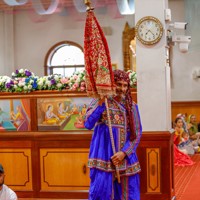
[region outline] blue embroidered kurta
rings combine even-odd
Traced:
[[[98,100],[93,100],[90,105],[87,111],[85,122],[85,127],[89,129],[94,128],[94,131],[91,142],[88,166],[90,167],[90,177],[91,181],[90,183],[89,200],[140,200],[140,181],[138,172],[140,172],[140,165],[136,153],[136,149],[139,143],[141,137],[142,131],[138,108],[134,102],[132,105],[132,110],[134,122],[134,126],[136,134],[136,138],[134,141],[130,141],[130,133],[129,129],[126,115],[125,102],[123,101],[119,103],[114,98],[109,98],[108,101],[109,109],[109,113],[111,118],[112,130],[116,148],[116,152],[121,151],[125,152],[126,155],[122,163],[120,163],[119,168],[121,179],[121,185],[114,179],[114,175],[115,167],[111,161],[111,157],[113,154],[109,131],[108,122],[105,104],[101,105],[103,106],[98,105]]]
[[[140,165],[136,153],[136,149],[139,143],[141,137],[142,131],[141,123],[138,109],[137,105],[133,102],[132,106],[132,110],[134,121],[134,126],[136,134],[136,138],[134,141],[130,141],[130,134],[129,127],[127,127],[127,123],[126,110],[124,104],[117,102],[114,98],[109,98],[108,101],[109,109],[111,120],[113,135],[115,143],[116,152],[121,151],[125,152],[126,156],[122,163],[119,166],[120,176],[130,176],[135,174],[141,171]],[[90,105],[87,111],[85,122],[85,126],[88,130],[94,128],[94,132],[92,138],[90,149],[88,165],[89,167],[101,170],[107,172],[115,172],[115,167],[111,161],[111,157],[113,154],[110,137],[107,117],[106,108],[104,102],[102,106],[98,105],[98,100],[93,100]]]

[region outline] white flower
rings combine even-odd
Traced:
[[[20,68],[19,73],[24,73],[24,71],[25,70],[21,69]]]
[[[54,78],[57,82],[59,80],[59,76],[55,75]]]
[[[12,80],[9,78],[5,80],[6,82],[7,83],[8,83]]]
[[[38,83],[39,86],[42,86],[43,85],[43,81],[41,79]]]
[[[46,83],[44,83],[50,87],[51,86],[51,82],[50,81],[46,81]]]
[[[28,89],[31,90],[32,89],[32,85],[28,85]]]
[[[25,85],[23,88],[25,91],[28,90],[28,87]]]
[[[62,86],[62,84],[61,83],[57,83],[56,87],[57,85],[57,88],[61,88]]]
[[[18,85],[19,87],[23,87],[24,85],[24,83],[23,82],[19,82]]]
[[[76,82],[80,82],[81,78],[79,76],[76,80]]]

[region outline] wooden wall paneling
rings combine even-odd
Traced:
[[[89,186],[89,170],[87,167],[88,155],[89,149],[76,149],[60,148],[55,149],[51,148],[52,149],[40,149],[40,160],[41,182],[41,191],[54,191],[77,190],[88,190]]]
[[[31,111],[30,109],[31,113],[31,131],[37,131],[38,130],[37,123],[37,99],[35,98],[31,98],[30,100],[30,104],[31,108],[30,106]]]
[[[75,174],[79,177],[83,177],[84,181],[89,181],[89,170],[90,169],[86,168],[86,175],[82,172],[87,165],[89,146],[91,139],[91,131],[81,131],[79,132],[75,131],[71,131],[66,133],[59,132],[46,133],[40,132],[37,135],[37,142],[39,151],[40,163],[40,179],[41,183],[40,184],[39,197],[44,198],[55,198],[84,199],[88,199],[88,188],[89,182],[87,183],[87,187],[75,187],[75,184],[70,189],[69,185],[65,185],[68,177],[68,173],[63,170],[68,170],[70,174],[69,177]],[[49,181],[42,181],[43,175],[49,172],[57,167],[58,164],[62,169],[58,172],[54,173],[57,179],[58,179],[56,184],[62,184],[60,185],[55,185],[52,187],[53,180],[51,180],[51,177],[48,177],[51,181],[48,187],[47,183],[45,183]],[[69,164],[70,166],[65,167],[68,162],[69,162],[69,158],[72,159],[72,155],[76,155],[75,160],[73,156],[73,161],[76,160],[75,165],[71,161]],[[42,163],[50,163],[55,162],[52,169],[45,164]],[[82,163],[80,166],[80,162],[83,158],[80,155],[84,154],[84,158]],[[48,150],[52,151],[49,153],[46,151]],[[62,177],[62,180],[59,180],[60,177]],[[71,168],[76,168],[72,170]],[[47,166],[48,167],[43,167],[43,166]],[[40,160],[46,161],[44,162]]]
[[[6,177],[4,182],[16,192],[18,196],[23,197],[33,197],[33,185],[32,178],[33,180],[32,171],[32,163],[31,154],[32,150],[31,146],[32,142],[27,138],[32,138],[32,136],[30,135],[24,136],[24,132],[6,132],[2,134],[0,134],[0,153],[0,163],[2,163],[5,168]],[[23,185],[24,182],[28,182],[24,186],[20,186],[18,185]],[[17,183],[13,183],[13,180],[17,180],[18,178]],[[6,155],[5,152],[9,152]],[[30,181],[24,181],[26,180],[24,179],[28,180]],[[14,159],[12,158],[14,155]]]
[[[176,117],[177,114],[182,113],[186,115],[186,119],[190,114],[195,114],[197,118],[197,122],[200,122],[200,101],[186,101],[184,102],[172,102],[172,121],[174,121]]]
[[[147,166],[147,192],[150,193],[157,193],[161,192],[161,187],[160,170],[161,166],[160,165],[160,148],[146,148],[146,152]]]
[[[31,149],[17,148],[1,148],[0,151],[0,161],[4,167],[6,176],[5,180],[5,184],[9,185],[12,189],[17,190],[25,190],[29,191],[33,189],[32,180],[32,173],[31,154]]]
[[[144,132],[142,136],[141,141],[137,150],[138,157],[141,165],[142,170],[140,174],[141,180],[141,200],[170,200],[175,194],[174,190],[173,177],[174,173],[173,172],[174,168],[172,147],[173,145],[172,135],[167,132]]]
[[[68,174],[64,171],[65,169],[74,173],[79,177],[83,177],[84,181],[88,180],[88,187],[89,183],[89,179],[87,174],[87,178],[82,174],[82,166],[87,163],[87,158],[88,150],[91,138],[91,131],[79,132],[70,132],[33,132],[25,133],[21,132],[5,133],[4,136],[0,135],[0,145],[1,149],[31,149],[32,169],[32,185],[33,191],[25,189],[23,190],[17,190],[18,197],[52,198],[88,199],[88,188],[82,187],[76,187],[77,181],[73,182],[72,189],[68,181],[65,177],[68,178]],[[173,144],[171,136],[168,132],[144,132],[142,136],[141,141],[137,150],[138,155],[142,170],[140,175],[141,179],[141,200],[169,200],[174,193],[173,184],[173,165],[172,156]],[[154,157],[153,166],[160,162],[160,178],[157,171],[157,176],[160,182],[159,191],[154,193],[147,191],[148,180],[147,169],[147,154],[151,149],[155,149],[156,152],[159,152],[158,161]],[[76,161],[75,170],[71,170],[68,161],[72,158],[73,154],[77,156],[71,163]],[[83,165],[78,162],[79,156]],[[79,151],[80,153],[85,155],[84,156],[80,156]],[[154,169],[159,168],[156,165]],[[77,171],[81,172],[79,176]],[[57,179],[62,176],[61,180]],[[55,170],[59,168],[58,172]],[[43,177],[45,173],[45,180]],[[152,183],[148,184],[152,186]],[[69,187],[65,187],[66,184]],[[57,164],[61,164],[61,166]]]
[[[40,166],[40,159],[39,146],[37,141],[35,137],[35,139],[36,140],[32,141],[32,160],[33,176],[33,187],[34,191],[33,196],[35,197],[39,197],[39,195],[41,188],[41,183],[40,179],[41,181]]]

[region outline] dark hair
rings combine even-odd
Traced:
[[[179,117],[175,119],[175,123],[177,124],[178,120],[182,120],[183,123],[183,119],[180,117]]]

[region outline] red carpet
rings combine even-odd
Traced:
[[[192,160],[196,163],[192,166],[181,167],[175,166],[175,186],[176,200],[200,200],[200,187],[199,189],[200,181],[200,154],[194,154],[196,155],[192,156]]]

